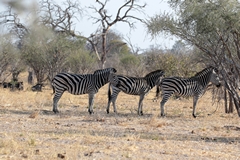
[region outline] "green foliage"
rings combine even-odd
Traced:
[[[1,77],[3,73],[7,70],[8,67],[10,62],[11,62],[13,58],[12,58],[13,56],[12,47],[10,42],[6,40],[7,39],[3,37],[0,41],[0,77]]]
[[[123,65],[128,67],[129,66],[139,65],[140,61],[136,56],[132,55],[128,54],[130,55],[125,56],[122,58],[120,59],[122,60],[120,60]]]
[[[144,69],[143,71],[144,66],[140,64],[143,64],[141,56],[139,56],[131,54],[128,54],[120,58],[120,64],[122,68],[123,68],[125,72],[122,72],[127,75],[136,76],[138,77],[143,76]]]
[[[12,74],[12,76],[16,75],[15,79],[16,77],[17,79],[18,74],[24,70],[25,68],[21,59],[20,60],[20,55],[19,51],[14,44],[12,40],[12,36],[10,35],[3,35],[0,41],[0,77],[1,81],[4,81],[7,77],[8,75]]]
[[[212,65],[218,68],[222,77],[223,81],[225,81],[225,86],[233,97],[238,114],[240,117],[240,104],[239,106],[240,97],[236,86],[239,86],[240,64],[240,20],[239,21],[240,13],[240,4],[239,0],[211,0],[213,1],[205,0],[196,1],[190,0],[168,0],[169,4],[175,11],[176,15],[165,14],[157,15],[149,19],[147,23],[148,31],[152,36],[156,36],[163,32],[176,36],[188,42],[192,45],[198,48],[201,52],[198,51],[199,60],[203,62],[207,65]]]
[[[38,84],[43,82],[45,73],[47,72],[45,58],[46,60],[47,55],[46,54],[47,47],[47,43],[53,36],[53,35],[50,31],[43,27],[43,30],[40,26],[36,26],[33,30],[32,33],[25,37],[24,42],[24,46],[22,50],[22,59],[24,59],[25,63],[31,67],[32,67],[36,75]]]
[[[187,52],[183,54],[175,54],[177,53],[173,50],[165,51],[159,49],[153,48],[144,53],[144,64],[149,72],[153,70],[161,69],[165,71],[165,75],[168,77],[169,76],[173,76],[188,77],[193,76],[193,74],[197,72],[201,69],[202,69],[200,64],[198,64],[198,60],[197,62],[194,55],[195,52],[190,50]]]
[[[240,30],[239,16],[240,18],[240,6],[239,1],[233,0],[218,0],[209,2],[208,0],[196,1],[189,0],[183,1],[177,1],[173,0],[168,2],[175,9],[177,17],[172,15],[164,13],[150,18],[147,24],[148,30],[151,35],[155,36],[163,32],[171,34],[176,36],[187,41],[203,50],[207,52],[206,50],[211,51],[211,46],[219,41],[219,37],[221,36],[221,32],[230,32],[234,29]]]
[[[90,54],[85,50],[78,49],[80,50],[73,51],[69,56],[67,60],[67,64],[71,71],[71,72],[75,73],[84,74],[92,72],[92,69],[93,71],[96,65],[97,61],[97,60],[96,56]]]
[[[240,51],[239,52],[240,44],[240,39],[238,38],[240,35],[240,25],[239,21],[240,13],[240,2],[235,0],[216,0],[212,1],[204,0],[198,1],[186,0],[184,1],[173,0],[169,1],[170,6],[174,8],[176,15],[174,16],[166,13],[154,16],[150,18],[147,24],[148,30],[152,36],[156,36],[163,32],[169,34],[174,35],[188,42],[192,45],[198,48],[202,52],[199,52],[200,58],[204,57],[204,63],[208,65],[214,65],[219,66],[222,62],[223,66],[230,66],[229,62],[239,65]]]
[[[22,52],[22,58],[25,60],[26,64],[33,68],[37,78],[37,83],[41,83],[47,78],[52,79],[57,73],[71,70],[67,64],[68,57],[72,57],[71,54],[75,54],[80,49],[84,48],[85,41],[81,39],[68,37],[67,35],[61,34],[56,34],[47,28],[46,27],[36,26],[32,32],[29,36],[25,38],[24,45]]]
[[[137,56],[129,54],[130,55],[127,55],[120,59],[121,64],[127,68],[131,67],[132,66],[139,65],[140,63],[140,61],[137,57]]]
[[[110,41],[109,45],[110,47],[110,54],[118,54],[120,56],[124,56],[130,53],[130,50],[126,43],[125,43],[121,40],[113,39],[115,40]]]

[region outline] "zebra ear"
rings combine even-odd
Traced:
[[[213,73],[218,74],[218,69],[217,68],[213,68]]]
[[[162,72],[162,76],[164,79],[165,76],[165,72],[163,70]]]
[[[213,73],[216,74],[215,68],[214,70],[213,68]]]
[[[212,66],[208,67],[211,68],[213,71],[213,73],[218,74],[218,69],[216,67]]]

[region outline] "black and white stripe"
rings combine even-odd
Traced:
[[[204,93],[206,89],[209,82],[211,82],[217,86],[218,88],[221,84],[221,83],[217,74],[217,70],[213,67],[208,67],[197,73],[193,77],[189,78],[171,77],[167,78],[163,78],[160,84],[160,86],[157,86],[157,97],[159,93],[159,87],[161,88],[163,97],[161,103],[160,102],[161,108],[161,116],[164,116],[164,105],[168,100],[171,96],[174,93],[179,95],[180,96],[193,96],[193,112],[192,114],[195,119],[196,117],[196,112],[195,114],[196,105],[198,100]]]
[[[138,106],[138,114],[141,115],[143,114],[142,109],[142,102],[144,98],[144,97],[161,79],[163,77],[164,73],[162,70],[157,70],[148,74],[144,77],[139,78],[135,77],[129,77],[115,74],[111,74],[110,78],[108,100],[107,113],[109,113],[109,108],[112,101],[113,104],[114,112],[117,113],[116,107],[115,103],[118,95],[120,91],[122,91],[127,94],[134,95],[138,95],[141,97],[140,98]],[[111,88],[112,90],[112,95],[111,92]]]
[[[102,86],[109,82],[109,75],[116,72],[116,69],[112,68],[106,68],[108,69],[98,70],[93,73],[95,74],[82,74],[84,75],[65,73],[60,73],[55,76],[52,81],[52,84],[53,90],[55,94],[53,100],[53,112],[57,113],[58,112],[57,105],[58,102],[64,92],[67,91],[72,94],[76,95],[87,94],[89,95],[89,106],[88,111],[91,115],[93,112],[93,108],[92,108],[94,100],[95,95]]]

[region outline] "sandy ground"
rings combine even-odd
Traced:
[[[177,100],[171,99],[166,104],[166,118],[159,117],[160,110],[159,103],[152,100],[155,94],[155,88],[144,98],[143,116],[138,116],[137,113],[138,96],[133,96],[121,93],[117,100],[117,104],[118,114],[113,113],[112,105],[110,109],[110,114],[106,114],[107,94],[107,84],[99,92],[96,96],[94,106],[94,115],[89,115],[87,111],[88,95],[84,95],[76,96],[65,93],[60,100],[59,105],[60,114],[54,114],[52,111],[52,90],[46,87],[42,92],[33,92],[26,88],[22,91],[11,92],[5,89],[0,89],[0,159],[37,159],[41,160],[46,159],[118,159],[216,159],[240,159],[240,119],[235,112],[232,114],[225,114],[224,111],[223,103],[213,105],[210,93],[206,93],[199,101],[197,108],[197,119],[192,118],[192,98]]]

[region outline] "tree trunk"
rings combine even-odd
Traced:
[[[18,71],[14,71],[12,74],[12,81],[17,82],[18,80],[18,75],[21,73]]]
[[[233,105],[233,99],[230,92],[227,92],[227,90],[225,87],[224,92],[224,100],[225,104],[224,102],[225,108],[225,113],[233,113],[233,107],[234,103]],[[229,102],[228,104],[228,100],[229,98]],[[227,96],[228,95],[230,96]]]
[[[230,94],[229,92],[229,102],[228,113],[233,113],[233,99],[231,95]]]
[[[236,96],[233,96],[233,98],[236,109],[237,112],[239,117],[240,117],[240,106],[239,101],[240,103],[238,96],[234,95]]]
[[[101,55],[102,69],[106,68],[105,67],[107,53],[106,44],[106,39],[107,29],[103,29],[102,40],[102,57]]]
[[[31,84],[32,86],[33,82],[33,72],[32,71],[28,71],[28,84]]]
[[[102,66],[101,66],[103,70],[105,67],[106,60],[102,60],[101,63]]]
[[[224,103],[225,109],[225,113],[228,113],[228,109],[227,96],[227,90],[225,86],[224,89]]]
[[[236,87],[232,86],[230,82],[229,84],[228,81],[225,81],[225,86],[228,91],[229,95],[230,98],[231,96],[231,100],[229,97],[229,100],[233,101],[236,108],[236,110],[238,114],[239,118],[240,116],[240,106],[239,101],[240,103],[240,98],[237,91],[236,92]],[[230,111],[230,108],[227,110]]]

